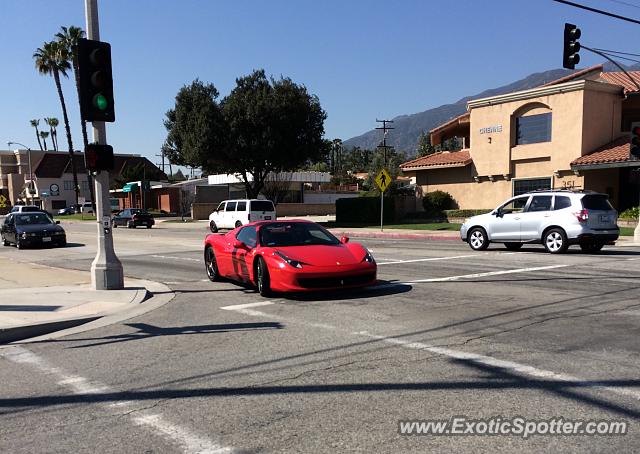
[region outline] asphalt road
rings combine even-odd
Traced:
[[[371,452],[640,452],[640,384],[639,371],[640,298],[640,249],[607,246],[600,254],[590,255],[571,249],[567,255],[551,256],[537,246],[510,253],[499,245],[478,253],[461,243],[407,240],[362,240],[378,260],[380,285],[371,289],[298,298],[261,298],[254,290],[230,282],[210,283],[204,273],[201,248],[206,226],[159,224],[157,229],[114,230],[116,248],[127,275],[167,283],[177,294],[170,303],[141,317],[65,338],[0,350],[0,452]],[[628,423],[628,435],[516,436],[400,436],[399,420],[448,420],[455,415],[471,419],[520,417],[532,420],[619,420]],[[95,253],[94,224],[68,224],[70,248],[35,250],[0,249],[1,254],[55,266],[88,269]]]

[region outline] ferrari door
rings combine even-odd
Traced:
[[[256,226],[247,226],[239,230],[236,236],[236,240],[231,255],[231,259],[234,270],[234,272],[238,278],[247,281],[252,277],[250,272],[251,268],[254,249],[257,244],[257,235]]]

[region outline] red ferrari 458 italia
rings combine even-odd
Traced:
[[[363,246],[357,243],[350,243],[346,236],[339,240],[323,227],[313,222],[300,220],[290,221],[258,221],[235,229],[226,234],[211,234],[206,237],[204,247],[204,258],[208,277],[212,281],[224,278],[247,282],[255,285],[262,296],[268,296],[273,292],[301,292],[370,286],[376,283],[377,265],[371,253]]]

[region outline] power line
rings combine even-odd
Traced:
[[[640,6],[636,4],[626,2],[619,0],[608,0],[608,1],[619,4],[631,7],[640,9]]]
[[[565,0],[553,0],[553,1],[571,6],[604,15],[633,23],[640,24],[640,21],[638,20],[601,10],[583,5],[569,1]]]
[[[633,62],[638,63],[640,63],[640,60],[633,59],[605,52],[602,52],[603,54],[608,55],[615,58]]]
[[[618,54],[622,55],[635,56],[640,57],[640,54],[636,54],[632,53],[618,51],[605,49],[597,48],[593,48],[596,50],[607,53],[612,54]]]

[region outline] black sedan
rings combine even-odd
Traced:
[[[144,226],[147,228],[151,228],[155,223],[153,216],[149,213],[141,209],[135,208],[125,209],[117,213],[112,219],[112,224],[113,228],[117,228],[119,226],[125,226],[129,228],[135,228],[139,226]]]
[[[59,225],[59,221],[54,221],[46,212],[27,212],[23,213],[10,213],[6,218],[0,229],[1,236],[4,247],[14,243],[19,250],[27,246],[37,246],[54,245],[62,247],[66,246],[66,234],[63,228]]]

